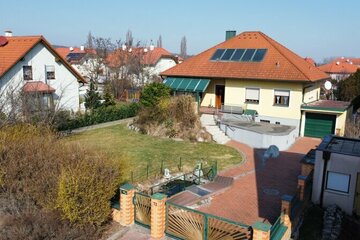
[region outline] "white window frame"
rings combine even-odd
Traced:
[[[245,90],[245,103],[258,104],[259,104],[260,100],[260,88],[254,87],[246,87]],[[257,95],[257,97],[251,96],[247,96],[249,95],[256,94],[256,93],[250,93],[248,94],[248,89],[249,91],[253,90],[257,90]]]
[[[291,90],[287,89],[274,89],[274,106],[278,106],[289,107],[290,105]],[[285,101],[285,105],[284,103]]]
[[[329,190],[342,193],[349,193],[350,187],[351,175],[332,171],[328,171],[327,174],[326,185],[326,189]]]
[[[45,65],[46,77],[47,80],[54,80],[56,78],[55,73],[55,66],[53,65]],[[48,76],[48,72],[49,73],[52,72],[53,72],[53,78],[49,78]]]

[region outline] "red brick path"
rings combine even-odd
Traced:
[[[250,225],[259,220],[264,220],[274,223],[279,215],[281,206],[281,195],[286,194],[295,195],[297,184],[297,177],[300,173],[300,159],[311,149],[320,143],[320,139],[308,138],[299,138],[287,151],[281,152],[279,157],[275,159],[270,159],[266,161],[265,165],[262,164],[262,156],[265,149],[254,149],[245,144],[234,141],[228,142],[228,145],[237,149],[244,153],[246,159],[245,163],[237,167],[221,172],[220,175],[234,177],[235,181],[231,188],[224,193],[214,196],[210,204],[200,208],[199,210]]]

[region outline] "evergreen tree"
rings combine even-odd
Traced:
[[[98,92],[96,92],[94,84],[92,80],[90,82],[90,87],[87,91],[87,92],[84,97],[85,99],[85,105],[86,109],[93,109],[97,108],[101,106],[101,101],[100,103],[101,97]]]
[[[104,93],[103,100],[104,98],[103,106],[109,106],[117,104],[115,102],[115,101],[114,97],[112,92],[113,92],[111,85],[111,83],[110,85],[109,83],[105,85],[104,89]]]

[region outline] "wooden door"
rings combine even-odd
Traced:
[[[360,216],[360,173],[357,173],[357,181],[355,195],[355,202],[354,207],[357,215]]]
[[[216,85],[215,90],[215,107],[218,109],[222,108],[221,107],[224,103],[224,96],[225,86],[223,85]]]

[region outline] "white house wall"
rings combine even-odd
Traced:
[[[12,67],[1,79],[0,87],[2,95],[11,89],[15,88],[21,90],[24,84],[31,81],[27,81],[23,80],[23,66],[27,65],[32,66],[33,81],[41,81],[56,89],[54,96],[54,100],[55,106],[59,109],[65,109],[75,111],[79,111],[79,84],[75,76],[60,62],[55,62],[55,56],[41,43],[39,43],[27,53],[24,58]],[[55,68],[55,79],[49,80],[46,79],[46,65],[53,65]]]

